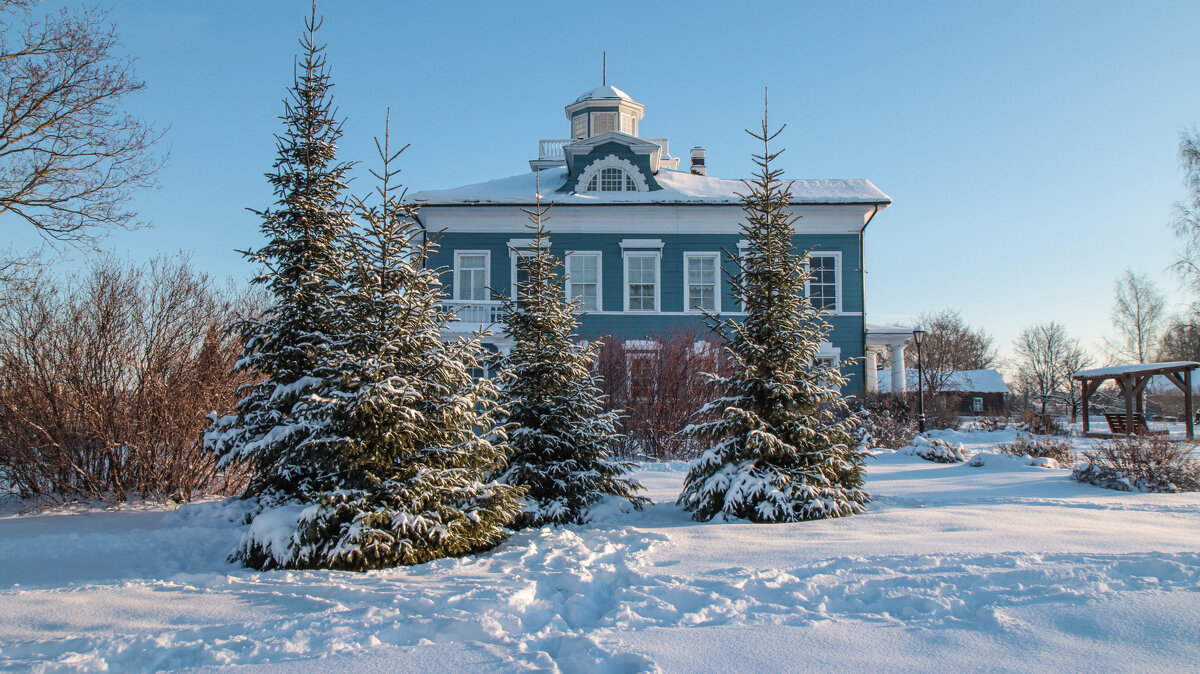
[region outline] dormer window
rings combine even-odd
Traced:
[[[590,192],[597,192],[638,191],[637,183],[626,172],[619,168],[603,168],[590,179],[585,191]]]

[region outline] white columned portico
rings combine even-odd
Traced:
[[[905,344],[890,345],[891,355],[891,389],[893,393],[903,394],[907,392],[906,383],[906,372],[904,358]]]
[[[913,336],[913,329],[896,326],[866,325],[865,355],[867,370],[866,391],[877,392],[879,388],[878,356],[886,349],[890,350],[891,370],[890,389],[891,393],[907,393],[907,378],[904,357],[906,346]]]
[[[865,350],[866,375],[865,388],[867,393],[878,393],[878,350],[869,346]]]

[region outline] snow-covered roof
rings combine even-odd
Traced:
[[[686,203],[740,204],[739,194],[748,190],[741,181],[696,175],[689,172],[662,169],[654,177],[664,189],[648,192],[559,193],[555,191],[566,182],[567,168],[556,167],[486,182],[445,190],[427,190],[413,194],[411,199],[433,205],[486,204],[528,204],[533,202],[536,186],[540,180],[541,199],[559,204],[580,205],[610,203]],[[891,203],[891,198],[866,179],[800,179],[791,181],[793,204],[860,204]]]
[[[944,391],[986,393],[1008,393],[1009,389],[1000,373],[993,369],[958,371],[951,373],[942,389]],[[890,373],[886,370],[880,370],[879,375],[878,387],[880,392],[885,393],[891,392],[891,380]],[[918,372],[914,369],[906,370],[907,387],[909,391],[916,391],[918,382]]]
[[[1146,363],[1096,368],[1076,372],[1071,376],[1075,379],[1087,379],[1117,377],[1125,375],[1158,374],[1168,371],[1177,371],[1200,368],[1200,363],[1189,361],[1173,361],[1175,362]]]
[[[629,95],[613,86],[609,85],[596,88],[584,93],[577,98],[576,102],[595,99],[621,99],[630,101],[634,101]]]

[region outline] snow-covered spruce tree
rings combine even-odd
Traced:
[[[792,522],[861,513],[871,497],[861,488],[865,451],[856,441],[857,418],[850,414],[838,388],[847,381],[840,371],[817,361],[819,345],[832,329],[804,295],[807,267],[792,243],[796,217],[789,211],[790,189],[772,163],[780,153],[770,151],[770,143],[783,129],[770,133],[765,112],[761,134],[747,131],[764,145],[763,154],[753,156],[759,169],[741,200],[746,218],[741,231],[749,245],[730,281],[744,301],[746,315],[743,321],[709,319],[715,329],[723,335],[733,374],[714,378],[721,396],[705,405],[698,414],[707,420],[688,427],[684,432],[712,446],[691,463],[678,503],[702,522],[717,517],[765,522]]]
[[[340,469],[333,486],[310,496],[283,551],[278,548],[278,537],[264,527],[262,539],[256,538],[254,526],[242,549],[248,563],[259,568],[331,568],[357,571],[411,564],[488,549],[501,541],[520,510],[521,489],[487,479],[502,467],[506,449],[503,432],[493,420],[496,390],[488,379],[475,380],[471,371],[482,368],[483,348],[477,335],[444,342],[443,327],[452,317],[437,308],[445,296],[438,276],[445,270],[426,268],[426,260],[436,244],[427,240],[416,220],[418,205],[404,202],[404,192],[393,184],[399,170],[391,168],[401,151],[391,152],[387,135],[379,148],[382,161],[376,207],[355,199],[355,210],[363,226],[348,236],[346,276],[333,298],[340,311],[338,337],[329,344],[336,374],[325,377],[312,403],[314,432],[308,443],[311,454]]]
[[[323,51],[315,40],[320,25],[314,9],[300,40],[302,54],[282,119],[286,129],[278,138],[274,172],[266,175],[278,198],[275,207],[259,213],[265,246],[242,254],[264,269],[254,282],[267,288],[270,305],[261,315],[243,321],[240,328],[245,348],[236,368],[261,374],[263,380],[245,389],[236,414],[213,420],[205,441],[223,463],[248,460],[254,472],[244,496],[259,498],[264,506],[294,500],[303,494],[334,486],[329,476],[337,470],[310,457],[307,442],[312,433],[310,409],[303,419],[296,407],[309,399],[330,366],[329,343],[337,313],[330,290],[346,273],[339,242],[354,222],[343,199],[349,165],[335,159],[342,126],[333,117],[330,80]]]
[[[565,297],[561,263],[550,251],[550,242],[545,223],[550,206],[542,206],[539,193],[534,209],[525,209],[533,237],[531,249],[520,263],[527,272],[527,281],[517,284],[516,296],[503,301],[503,320],[513,343],[511,351],[499,359],[500,404],[506,411],[510,452],[508,466],[499,481],[528,488],[518,526],[524,527],[583,522],[589,507],[607,495],[620,496],[639,508],[648,500],[636,494],[642,487],[625,477],[633,465],[611,459],[612,446],[620,439],[617,411],[603,411],[604,398],[592,366],[599,343],[577,344],[579,301]]]

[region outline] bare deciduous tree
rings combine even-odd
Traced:
[[[1178,315],[1171,318],[1162,332],[1158,345],[1157,358],[1163,361],[1200,361],[1200,313],[1194,311],[1189,315]]]
[[[65,8],[37,19],[31,11],[37,0],[0,0],[0,94],[5,108],[0,123],[0,213],[20,218],[51,239],[79,243],[91,242],[102,229],[136,226],[135,214],[127,203],[133,190],[155,184],[153,176],[163,163],[152,149],[160,135],[148,124],[121,111],[122,99],[143,89],[145,84],[134,76],[131,59],[114,54],[120,42],[102,10]]]
[[[948,309],[939,312],[925,313],[918,316],[918,323],[926,333],[920,348],[925,390],[929,395],[935,395],[943,391],[955,371],[995,368],[997,358],[992,336],[982,329],[971,329],[958,311]],[[917,348],[907,348],[905,356],[906,367],[917,369]]]
[[[1176,234],[1183,242],[1183,248],[1175,264],[1175,268],[1185,280],[1190,282],[1195,290],[1200,290],[1200,134],[1194,128],[1190,133],[1186,131],[1180,133],[1179,156],[1181,165],[1184,171],[1184,180],[1188,193],[1184,201],[1177,202],[1174,207],[1174,215],[1172,225]]]
[[[1125,362],[1145,363],[1153,358],[1153,353],[1165,314],[1166,302],[1162,294],[1158,292],[1151,280],[1145,274],[1136,274],[1127,269],[1115,283],[1115,295],[1111,318],[1118,334],[1115,340],[1106,340],[1108,348],[1115,360]]]
[[[1080,393],[1071,378],[1071,374],[1087,367],[1094,361],[1077,339],[1070,337],[1065,327],[1058,322],[1050,321],[1025,328],[1016,338],[1014,345],[1018,369],[1018,379],[1027,394],[1035,396],[1040,400],[1042,413],[1045,413],[1047,402],[1054,399],[1061,400],[1070,406],[1073,419],[1080,403]]]

